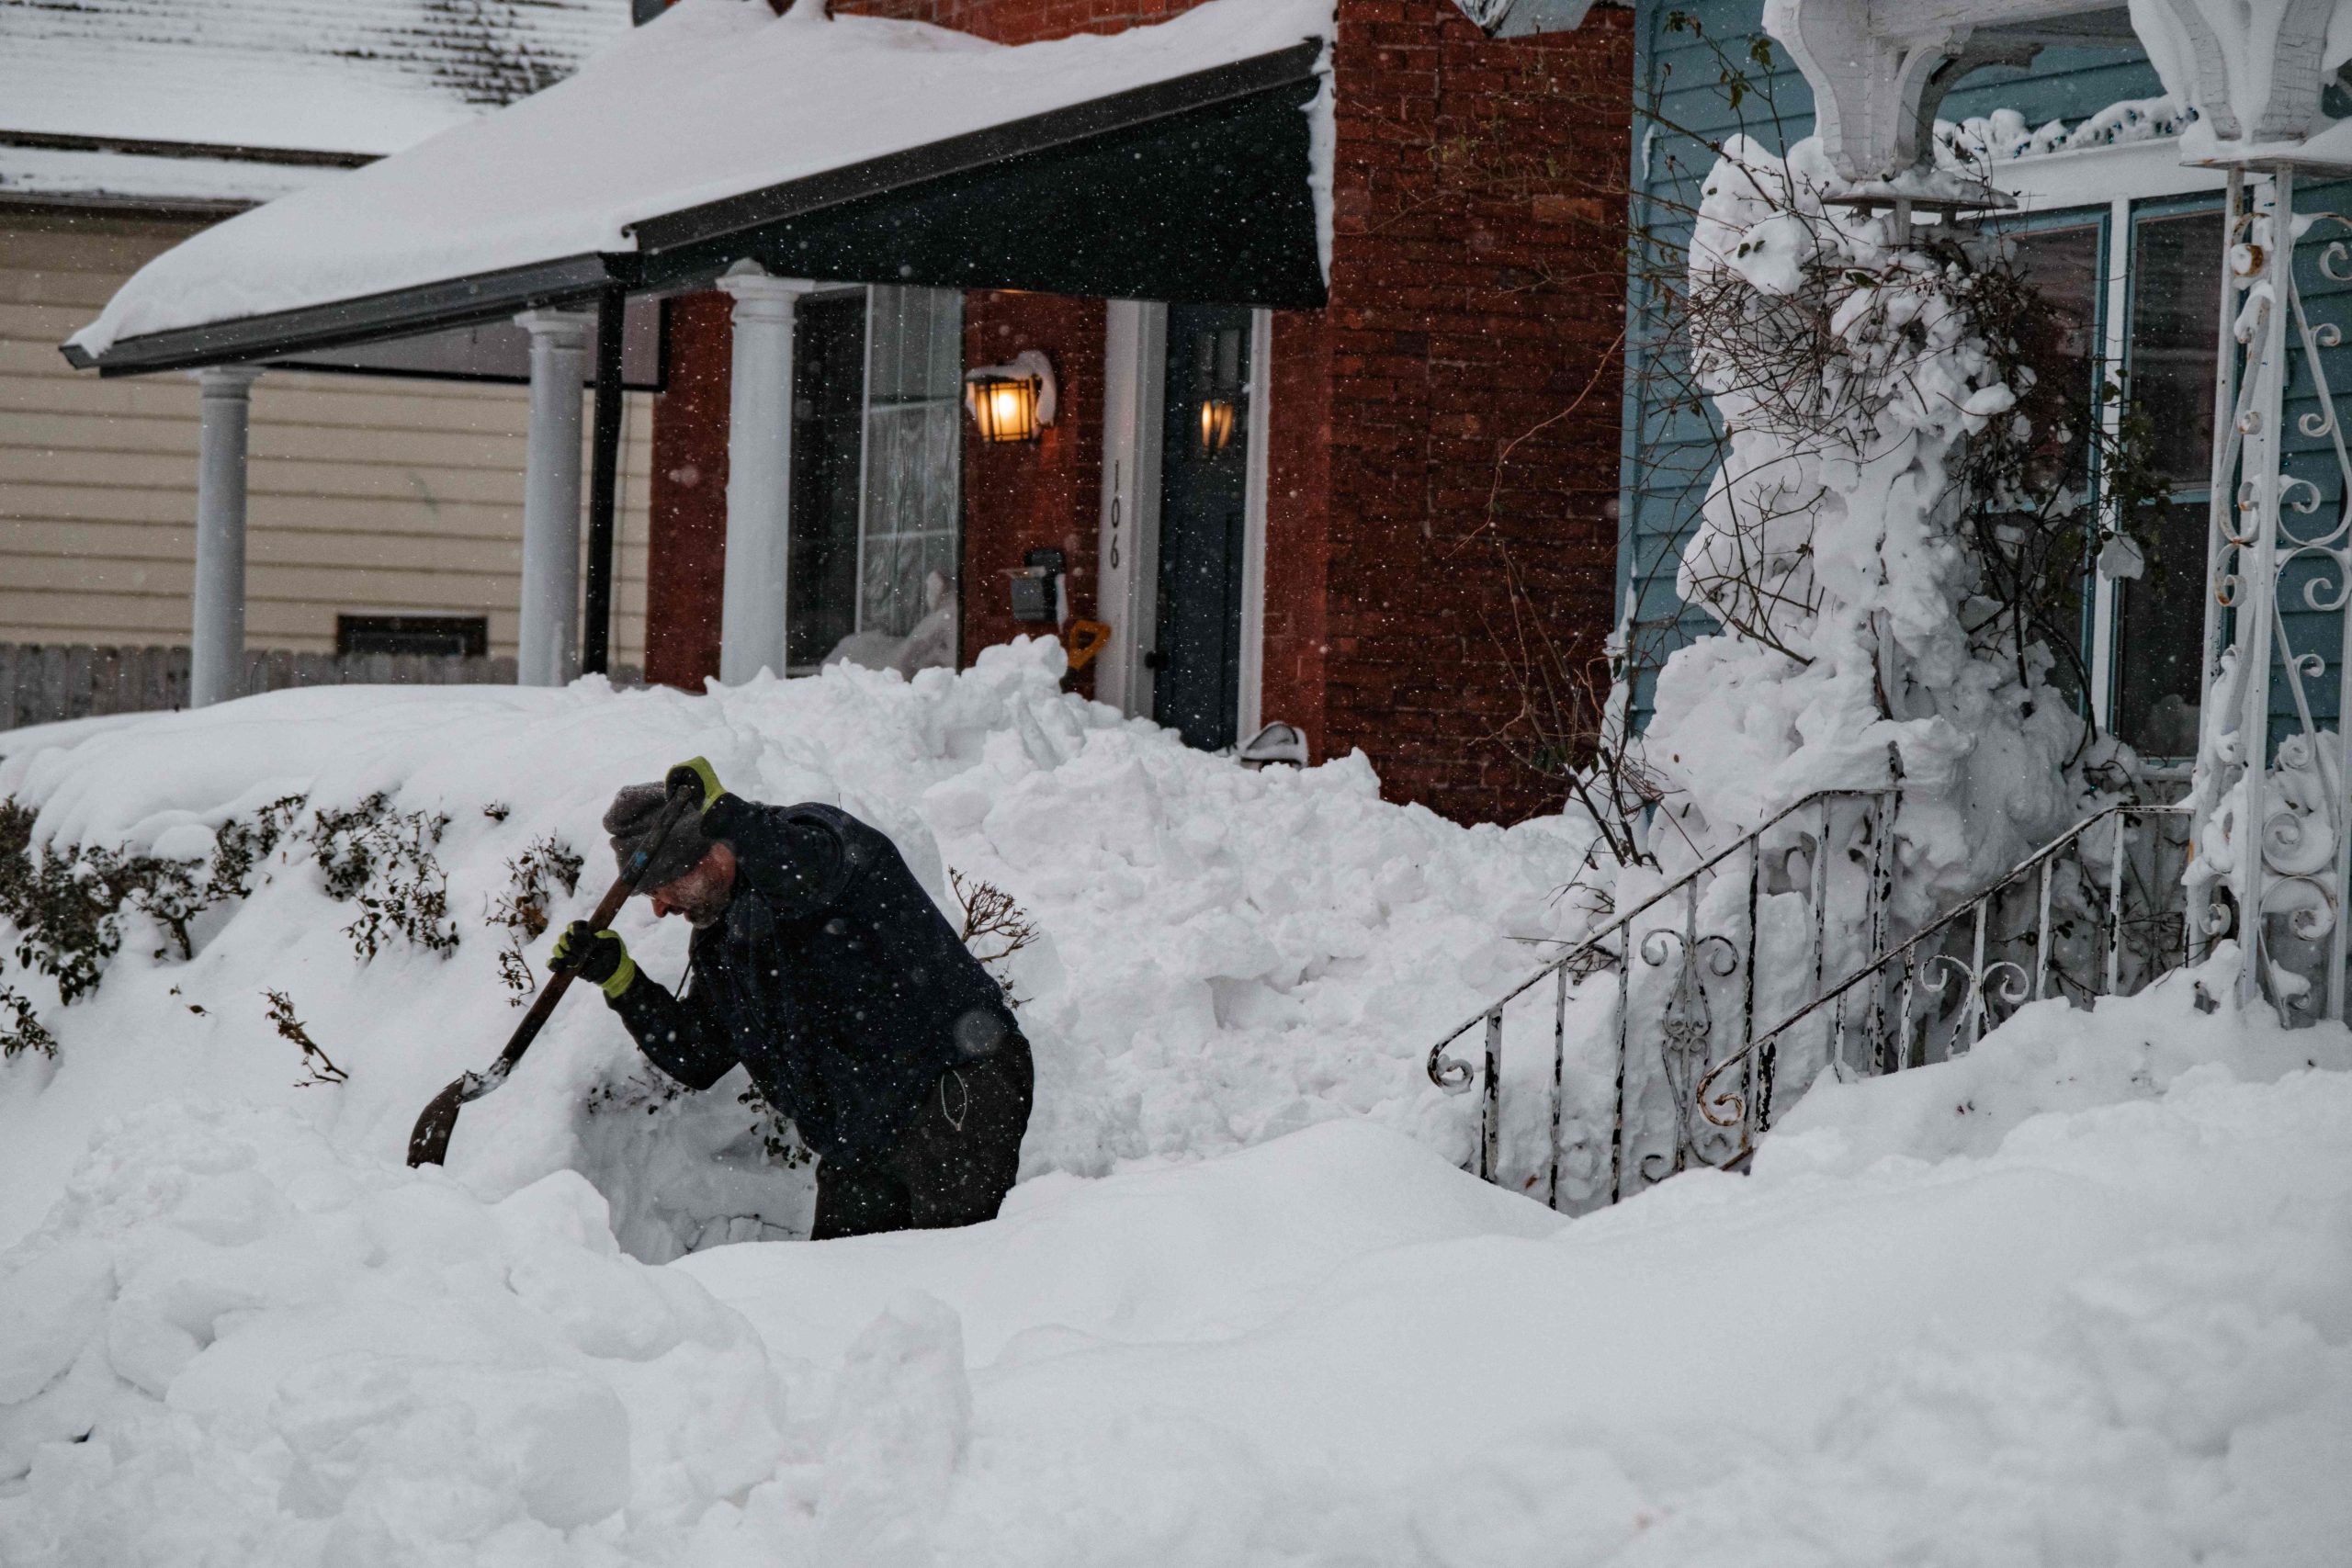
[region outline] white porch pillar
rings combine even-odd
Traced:
[[[733,297],[729,443],[719,679],[729,685],[749,681],[763,668],[785,673],[791,465],[795,314],[797,297],[813,288],[809,282],[772,277],[748,261],[738,263],[718,284]]]
[[[517,657],[517,683],[526,686],[560,686],[578,674],[582,397],[594,318],[584,313],[535,310],[514,318],[531,335],[531,373]]]
[[[191,659],[191,706],[203,706],[243,694],[245,614],[247,469],[250,389],[262,371],[256,367],[221,366],[195,371],[201,400]]]

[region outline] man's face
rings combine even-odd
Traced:
[[[713,844],[696,866],[664,886],[650,891],[656,917],[683,914],[697,931],[714,925],[723,917],[730,900],[737,863],[730,848],[723,842]]]

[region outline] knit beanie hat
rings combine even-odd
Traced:
[[[627,785],[618,792],[603,819],[619,868],[625,874],[630,858],[653,829],[668,799],[661,783]],[[707,853],[711,841],[702,831],[699,813],[689,809],[675,819],[653,851],[637,886],[647,891],[665,886],[694,868]]]

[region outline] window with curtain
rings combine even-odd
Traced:
[[[955,661],[954,619],[960,545],[962,295],[953,290],[877,286],[820,292],[800,302],[796,327],[793,498],[787,592],[787,655],[794,673],[809,673],[837,659],[904,671]]]
[[[856,615],[858,632],[903,638],[936,610],[953,615],[959,555],[963,299],[955,290],[877,286],[869,289],[863,505]]]

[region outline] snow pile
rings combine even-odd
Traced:
[[[419,1109],[442,1084],[493,1056],[516,1018],[498,973],[503,935],[482,918],[513,886],[509,863],[550,835],[588,857],[587,872],[526,954],[540,970],[556,930],[588,910],[613,874],[597,822],[614,789],[699,752],[749,798],[840,804],[888,831],[954,919],[947,870],[1008,889],[1045,932],[1012,966],[1041,1083],[1023,1168],[1100,1174],[1127,1162],[1200,1156],[1332,1118],[1365,1114],[1466,1159],[1476,1106],[1438,1095],[1420,1069],[1428,1044],[1532,962],[1526,939],[1566,936],[1578,918],[1552,897],[1577,868],[1588,840],[1557,819],[1472,829],[1382,801],[1364,759],[1255,772],[1185,749],[1173,735],[1060,692],[1058,645],[1023,642],[986,653],[976,669],[899,677],[846,667],[693,697],[668,691],[345,688],[284,692],[197,712],[87,721],[0,739],[0,794],[39,807],[38,839],[199,857],[223,823],[299,793],[307,811],[348,809],[379,791],[399,809],[447,815],[437,852],[458,946],[447,958],[397,939],[363,964],[346,933],[356,907],[330,899],[310,848],[281,848],[250,895],[201,917],[191,962],[136,919],[97,991],[68,1007],[16,963],[1,979],[32,998],[60,1052],[0,1062],[0,1241],[30,1228],[98,1123],[141,1103],[187,1093],[299,1107],[342,1149],[395,1157]],[[607,1195],[627,1249],[656,1261],[714,1241],[806,1232],[809,1174],[768,1148],[737,1075],[706,1094],[678,1097],[641,1061],[599,998],[569,998],[509,1085],[465,1110],[451,1149],[451,1173],[493,1199],[571,1167]],[[617,924],[650,975],[673,984],[684,970],[685,931],[635,901]],[[303,1056],[264,1019],[269,990],[279,991],[349,1082],[297,1089]]]
[[[0,1478],[27,1478],[17,1503],[0,1502],[0,1558],[11,1562],[176,1561],[417,1564],[468,1547],[492,1561],[570,1561],[565,1534],[613,1521],[596,1535],[685,1529],[718,1500],[768,1478],[782,1450],[783,1393],[754,1335],[688,1279],[619,1257],[601,1199],[576,1173],[560,1172],[492,1205],[479,1202],[445,1177],[345,1156],[288,1111],[153,1106],[110,1127],[42,1231],[13,1253],[0,1294]]]
[[[1850,1086],[1823,1082],[1764,1146],[1752,1177],[1690,1174],[1603,1214],[1566,1223],[1365,1122],[1326,1124],[1218,1160],[1092,1179],[1052,1174],[1018,1188],[1001,1220],[968,1231],[721,1247],[657,1269],[614,1256],[591,1190],[562,1174],[487,1204],[448,1178],[343,1152],[287,1112],[158,1107],[110,1128],[40,1235],[0,1261],[0,1560],[26,1566],[125,1562],[808,1564],[1353,1562],[1362,1564],[2107,1563],[2316,1567],[2339,1561],[2352,1506],[2339,1482],[2352,1442],[2352,1039],[2198,1010],[2186,975],[2089,1015],[2036,1004],[1963,1060]]]

